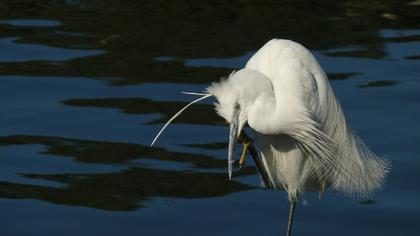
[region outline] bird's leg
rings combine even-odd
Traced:
[[[243,167],[242,166],[244,163],[246,159],[246,152],[248,148],[248,147],[251,143],[252,142],[248,140],[244,140],[243,142],[242,140],[243,147],[241,157],[239,161],[239,167]]]
[[[238,142],[241,143],[242,143],[243,147],[240,160],[239,161],[239,167],[242,167],[246,159],[246,154],[247,150],[253,146],[253,142],[251,138],[250,138],[243,132],[242,131],[238,138]]]
[[[248,141],[249,143],[248,147],[247,148],[253,159],[259,172],[262,179],[266,188],[273,189],[274,187],[269,177],[268,171],[265,167],[260,157],[259,156],[257,151],[253,143],[253,140],[242,130],[238,138],[238,142]]]
[[[287,229],[286,236],[290,236],[291,234],[292,225],[293,221],[294,213],[296,205],[296,199],[291,199],[290,204],[289,213],[288,224]]]

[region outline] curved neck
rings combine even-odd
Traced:
[[[255,76],[249,77],[250,80],[255,80],[253,84],[257,85],[252,88],[252,89],[257,91],[257,95],[253,101],[249,105],[248,111],[247,113],[248,123],[251,128],[261,133],[268,134],[274,134],[277,132],[278,128],[275,121],[277,116],[277,107],[276,96],[273,89],[273,85],[271,80],[265,75],[255,70]]]
[[[298,118],[299,108],[302,107],[301,103],[297,96],[293,94],[293,90],[283,84],[280,80],[272,81],[266,76],[260,73],[265,79],[269,81],[270,86],[259,90],[259,94],[249,107],[248,114],[248,123],[251,128],[261,133],[268,134],[274,134],[289,133],[291,128],[291,123]]]
[[[261,133],[268,134],[275,134],[277,129],[275,125],[275,117],[277,117],[276,112],[277,111],[276,106],[276,100],[273,92],[265,92],[260,94],[251,106],[248,112],[248,123],[251,128]]]

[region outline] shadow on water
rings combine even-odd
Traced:
[[[358,50],[346,51],[332,52],[328,52],[324,53],[328,56],[333,57],[355,57],[370,58],[377,59],[386,57],[387,53],[386,55],[385,51],[381,50],[373,49],[375,50]]]
[[[72,157],[76,161],[86,163],[103,163],[112,164],[125,163],[131,160],[138,159],[150,159],[163,161],[192,163],[193,167],[209,169],[210,168],[225,168],[226,164],[225,160],[219,160],[209,156],[197,154],[169,151],[162,148],[152,147],[136,144],[117,143],[93,141],[68,139],[57,137],[33,136],[16,135],[12,136],[0,137],[0,146],[20,145],[41,144],[47,147],[45,154],[50,154],[56,156]]]
[[[414,56],[410,56],[404,57],[407,59],[416,60],[420,60],[420,55],[412,55]]]
[[[18,175],[25,178],[46,180],[58,182],[66,186],[59,188],[54,187],[4,182],[0,181],[0,197],[20,199],[32,198],[55,203],[84,206],[109,210],[127,211],[136,209],[143,206],[143,202],[151,198],[157,197],[197,198],[223,196],[238,191],[248,190],[255,187],[235,181],[227,181],[226,173],[218,171],[214,172],[215,168],[225,168],[225,161],[202,155],[176,152],[169,152],[161,148],[152,148],[145,146],[132,144],[101,142],[68,139],[53,137],[27,136],[9,136],[0,138],[0,146],[43,144],[47,147],[44,153],[56,157],[72,157],[75,161],[84,163],[123,164],[131,160],[150,159],[162,161],[191,163],[194,168],[185,170],[168,170],[156,168],[128,167],[119,172],[92,174],[41,174],[19,173]],[[253,174],[256,172],[251,168],[244,168],[237,176]],[[201,173],[200,170],[210,169]]]
[[[237,0],[227,1],[205,0],[190,1],[178,0],[135,1],[59,0],[24,1],[0,0],[0,75],[8,78],[1,81],[0,92],[0,164],[2,168],[0,183],[0,203],[7,208],[12,199],[35,199],[43,201],[41,210],[32,211],[36,201],[17,201],[17,205],[26,202],[30,208],[14,206],[2,211],[3,218],[19,218],[15,228],[0,227],[0,235],[23,235],[22,226],[38,225],[25,217],[42,218],[51,213],[58,220],[47,229],[31,228],[35,234],[50,235],[67,232],[87,235],[88,230],[118,228],[127,234],[141,230],[160,231],[157,235],[181,232],[159,226],[189,222],[188,229],[196,229],[194,215],[182,215],[154,206],[144,209],[153,199],[164,198],[186,199],[218,197],[203,201],[186,201],[182,207],[197,207],[224,223],[212,228],[205,222],[209,235],[245,234],[249,235],[277,233],[280,202],[278,195],[263,194],[271,201],[263,201],[258,191],[249,191],[246,196],[233,193],[257,188],[253,181],[259,179],[253,167],[243,167],[230,182],[226,172],[224,122],[209,104],[196,104],[176,120],[165,141],[168,149],[137,144],[151,140],[161,125],[187,102],[172,101],[184,87],[199,89],[241,67],[252,53],[271,38],[288,38],[299,42],[311,49],[326,71],[349,119],[367,143],[396,163],[386,189],[371,200],[344,203],[328,194],[329,202],[310,205],[320,211],[299,211],[300,220],[306,226],[295,228],[299,234],[346,235],[383,235],[392,231],[386,223],[398,220],[396,230],[403,228],[416,236],[419,224],[411,224],[418,216],[417,190],[412,188],[417,184],[410,175],[418,173],[417,157],[419,152],[413,140],[418,140],[417,83],[404,83],[418,80],[420,3],[416,0],[274,1]],[[76,231],[67,229],[67,217],[75,208],[64,205],[116,211],[131,211],[141,208],[140,214],[147,213],[140,222],[133,216],[134,224],[124,229],[113,220],[119,213],[99,211],[98,218],[110,214],[113,223],[88,221]],[[230,225],[244,222],[231,216],[236,212],[245,215],[248,210],[258,232],[246,231]],[[328,216],[330,211],[344,209],[351,213]],[[152,211],[159,216],[159,225],[153,223]],[[220,205],[226,206],[226,214],[220,214]],[[88,215],[88,208],[74,218]],[[185,129],[194,134],[193,138],[185,136]],[[215,208],[214,199],[224,201]],[[254,212],[262,212],[263,217],[255,217]],[[220,197],[231,194],[229,199]],[[126,213],[124,220],[131,219]],[[168,220],[165,215],[175,216]],[[327,224],[325,219],[335,223]]]
[[[201,149],[216,150],[225,149],[228,145],[228,143],[226,142],[213,142],[215,143],[198,144],[183,144],[183,146],[192,147]]]
[[[150,114],[159,113],[164,116],[146,123],[151,124],[157,124],[164,123],[170,119],[173,115],[188,103],[167,101],[155,101],[144,98],[98,98],[96,99],[72,99],[63,101],[64,104],[73,106],[84,107],[116,108],[125,113],[132,114]],[[172,123],[200,124],[215,125],[225,124],[224,120],[214,112],[212,105],[202,104],[197,104],[191,107],[188,111],[182,114],[182,119],[175,119]]]
[[[396,85],[400,83],[400,81],[385,80],[381,80],[379,81],[375,81],[369,82],[366,84],[357,86],[360,88],[378,87],[383,87],[392,86]]]
[[[343,80],[348,79],[359,75],[362,73],[349,72],[351,73],[328,73],[328,75],[327,75],[329,80]]]
[[[122,4],[118,1],[82,1],[77,4],[68,4],[64,1],[27,1],[23,4],[12,1],[1,1],[0,14],[4,19],[11,21],[16,18],[32,18],[53,19],[61,24],[50,27],[30,27],[24,24],[0,24],[1,29],[0,37],[19,37],[18,43],[40,44],[63,48],[92,49],[106,50],[107,54],[69,60],[64,63],[54,64],[44,61],[33,61],[20,63],[8,62],[0,62],[0,70],[3,75],[72,76],[81,76],[101,79],[109,77],[119,77],[113,84],[127,84],[151,82],[207,83],[223,75],[228,75],[231,70],[226,68],[186,67],[182,61],[192,58],[218,57],[222,54],[226,57],[238,56],[255,49],[256,45],[261,45],[269,39],[276,37],[294,39],[313,49],[323,50],[357,45],[363,49],[349,52],[331,52],[327,55],[358,57],[382,58],[387,55],[383,45],[391,39],[384,38],[379,31],[378,26],[386,28],[416,27],[418,16],[416,9],[403,1],[394,0],[361,2],[357,1],[301,1],[284,3],[280,1],[266,1],[259,3],[252,1],[230,1],[226,2],[204,1],[193,2],[177,0],[178,1],[128,2]],[[164,55],[178,57],[180,61],[158,61],[153,59]],[[397,40],[415,40],[419,35],[403,37]],[[77,34],[65,34],[61,32],[77,32]]]
[[[115,173],[93,174],[19,174],[23,177],[55,181],[68,185],[66,187],[60,188],[12,183],[0,181],[0,197],[5,198],[24,199],[31,198],[60,204],[84,206],[108,210],[121,211],[134,210],[142,206],[144,201],[154,197],[200,198],[221,196],[237,192],[251,189],[252,187],[236,181],[227,181],[226,173],[202,173],[190,171],[177,171],[153,169],[136,167]]]
[[[190,171],[177,171],[153,169],[136,167],[115,173],[93,174],[21,174],[22,177],[55,181],[68,185],[65,187],[59,188],[4,182],[0,182],[0,198],[6,198],[23,199],[32,198],[59,204],[74,205],[117,211],[123,211],[134,210],[143,206],[145,200],[155,197],[198,198],[222,196],[236,192],[252,189],[252,187],[236,181],[227,181],[226,173],[202,173]]]

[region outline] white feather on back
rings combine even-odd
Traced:
[[[365,196],[382,187],[384,180],[389,168],[389,163],[385,160],[378,157],[372,152],[367,147],[352,131],[348,126],[340,105],[334,94],[326,76],[316,60],[308,50],[301,45],[291,41],[274,39],[270,41],[259,50],[247,63],[246,68],[258,71],[267,76],[273,84],[276,99],[282,99],[286,96],[291,96],[302,102],[302,112],[300,116],[303,120],[296,122],[290,121],[295,124],[296,131],[289,133],[305,145],[314,148],[314,152],[308,151],[312,155],[319,155],[315,160],[320,160],[323,165],[328,164],[322,170],[328,179],[335,188],[349,195]],[[321,157],[326,154],[323,149],[327,149],[331,156]],[[283,85],[290,85],[286,90]],[[315,139],[320,139],[318,144]],[[293,102],[291,106],[297,106]],[[322,147],[317,147],[320,143]]]
[[[376,156],[366,146],[351,130],[346,121],[340,105],[331,88],[325,73],[310,52],[301,45],[289,40],[269,40],[248,62],[245,69],[233,73],[227,78],[218,83],[214,83],[206,90],[217,98],[216,112],[230,122],[232,118],[233,107],[237,102],[242,106],[239,118],[240,128],[247,122],[254,131],[260,154],[265,163],[274,186],[286,189],[291,199],[295,198],[298,192],[303,192],[317,188],[321,193],[326,185],[331,185],[338,190],[350,195],[359,196],[365,196],[381,187],[388,171],[389,165],[387,161]]]

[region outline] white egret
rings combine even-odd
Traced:
[[[356,196],[366,196],[380,188],[389,169],[389,163],[384,159],[377,157],[349,127],[339,103],[333,92],[325,73],[309,50],[297,43],[289,40],[273,39],[267,43],[251,57],[244,68],[233,73],[227,78],[213,84],[203,93],[192,93],[202,97],[190,103],[169,120],[155,138],[152,145],[169,123],[191,104],[212,96],[217,99],[216,112],[230,124],[228,155],[228,172],[231,179],[234,149],[239,135],[246,123],[253,130],[258,152],[258,158],[262,165],[260,171],[268,175],[268,186],[277,189],[284,189],[288,194],[290,205],[289,221],[287,235],[289,235],[296,201],[307,191],[318,191],[321,195],[328,186],[346,194]],[[245,155],[243,151],[241,163]]]

